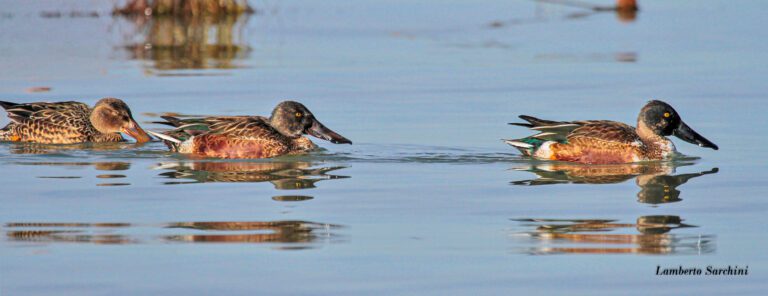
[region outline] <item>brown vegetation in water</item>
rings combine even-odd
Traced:
[[[113,14],[126,15],[162,15],[185,16],[217,16],[232,15],[249,14],[255,12],[248,3],[247,0],[129,0],[123,7],[114,9]]]
[[[240,67],[234,62],[247,58],[250,48],[246,42],[242,40],[243,36],[241,31],[247,21],[247,16],[227,15],[226,16],[176,17],[167,16],[155,17],[147,17],[141,16],[128,18],[135,24],[140,42],[132,42],[123,46],[129,53],[131,59],[153,61],[152,68],[159,70],[201,69],[228,69]]]

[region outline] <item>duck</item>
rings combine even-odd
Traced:
[[[0,130],[0,141],[41,143],[42,144],[63,144],[121,142],[126,141],[120,133],[124,133],[135,139],[137,143],[150,142],[151,138],[134,119],[130,109],[124,101],[116,98],[103,98],[96,103],[92,109],[84,103],[74,101],[56,102],[14,103],[0,100],[0,105],[5,109],[11,122]]]
[[[637,121],[637,127],[614,121],[604,120],[560,121],[545,120],[526,115],[518,116],[528,123],[508,123],[511,125],[527,127],[540,133],[524,138],[503,140],[508,144],[516,148],[525,156],[543,160],[562,161],[589,164],[612,164],[671,159],[677,153],[674,143],[666,137],[673,135],[687,142],[703,147],[718,150],[718,146],[696,132],[684,122],[678,112],[669,104],[659,100],[651,100],[641,109]]]
[[[197,118],[180,119],[172,116],[161,116],[166,121],[154,122],[174,127],[175,129],[159,133],[152,131],[148,131],[153,135],[161,139],[172,152],[201,157],[229,159],[250,159],[271,158],[284,155],[305,153],[318,147],[313,142],[302,135],[308,135],[337,144],[353,144],[351,141],[323,125],[305,105],[295,101],[283,101],[274,108],[270,117],[256,116],[216,116]]]

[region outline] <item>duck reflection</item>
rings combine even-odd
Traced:
[[[315,198],[311,196],[295,195],[283,195],[281,196],[276,196],[272,197],[273,200],[283,202],[297,202],[311,200]]]
[[[294,220],[284,221],[248,222],[176,222],[152,226],[123,223],[8,223],[5,227],[12,230],[6,232],[6,236],[10,241],[43,243],[67,243],[120,244],[133,244],[157,242],[202,243],[312,243],[322,238],[329,239],[333,237],[331,230],[340,228],[340,225]],[[135,232],[141,228],[156,235],[141,235],[121,233],[122,232]],[[172,234],[164,234],[169,230],[177,230]]]
[[[11,154],[33,154],[37,155],[48,154],[57,154],[72,151],[118,151],[142,147],[145,144],[123,142],[107,143],[90,143],[68,144],[61,145],[59,144],[46,144],[19,142],[6,143]]]
[[[523,223],[523,227],[531,227],[535,229],[517,234],[530,238],[535,242],[547,245],[534,247],[524,252],[535,254],[697,254],[710,253],[714,251],[714,235],[685,235],[669,233],[678,229],[697,227],[693,225],[685,224],[679,216],[656,215],[638,217],[635,223],[618,223],[614,220],[594,219],[517,219],[513,220]],[[611,232],[629,232],[631,228],[640,233],[608,233]]]
[[[637,195],[639,203],[655,204],[676,202],[681,201],[680,191],[676,188],[693,178],[709,174],[714,174],[718,172],[718,167],[709,170],[696,173],[682,174],[674,174],[676,167],[691,165],[691,163],[654,162],[652,163],[641,163],[606,165],[590,165],[563,163],[550,163],[521,168],[514,168],[514,170],[531,172],[537,175],[537,179],[515,181],[509,182],[514,185],[530,185],[573,184],[605,184],[620,183],[635,178],[640,191]]]
[[[167,226],[169,228],[181,228],[211,231],[259,231],[268,233],[232,234],[197,234],[166,236],[162,238],[171,241],[207,243],[216,243],[239,242],[262,243],[272,242],[291,243],[305,243],[315,241],[318,237],[315,230],[322,229],[338,228],[338,225],[324,224],[302,221],[275,221],[273,222],[194,222],[174,223]]]
[[[244,32],[248,19],[248,14],[238,14],[236,15],[208,16],[135,16],[126,18],[135,31],[126,35],[132,35],[124,48],[128,53],[131,59],[141,60],[151,62],[146,65],[152,69],[164,71],[171,70],[200,69],[230,69],[243,67],[238,63],[247,59],[252,49],[243,38],[248,35]],[[165,72],[158,75],[184,75]]]
[[[219,182],[271,182],[276,189],[287,190],[315,188],[317,181],[348,178],[348,176],[332,175],[328,172],[346,168],[342,166],[312,168],[313,164],[308,162],[263,162],[199,161],[193,162],[161,163],[156,169],[170,170],[159,175],[171,179],[192,180],[182,182],[176,181],[164,183],[169,185],[180,184]]]
[[[130,227],[130,224],[124,223],[9,223],[4,226],[11,229],[25,228],[22,230],[14,230],[5,232],[7,237],[10,241],[36,242],[39,243],[64,242],[106,244],[123,244],[136,243],[137,241],[123,235],[115,234],[88,234],[81,228],[101,228],[110,229]],[[65,230],[57,230],[62,228]]]
[[[84,168],[91,167],[98,171],[122,171],[130,169],[130,163],[126,162],[14,162],[13,165],[24,165],[41,166],[60,167],[69,168],[86,167]],[[37,178],[46,179],[80,179],[84,176],[78,175],[45,175],[43,176],[37,176]],[[117,179],[126,178],[127,176],[123,174],[100,174],[95,177],[101,179]],[[123,186],[130,185],[130,183],[120,182],[122,183],[103,183],[95,184],[98,186]]]

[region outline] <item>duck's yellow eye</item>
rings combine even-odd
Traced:
[[[296,112],[295,115],[298,119],[299,118],[303,116],[304,115],[300,112]]]
[[[666,112],[662,115],[666,118],[667,118],[671,116],[672,115],[668,112]]]

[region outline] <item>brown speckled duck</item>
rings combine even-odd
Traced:
[[[550,121],[524,115],[519,117],[529,123],[511,123],[509,124],[527,127],[541,133],[521,139],[505,140],[505,142],[521,151],[526,156],[530,156],[538,159],[564,161],[592,164],[609,164],[668,159],[676,152],[674,144],[666,137],[672,135],[690,143],[717,150],[718,146],[700,135],[683,122],[679,114],[667,103],[653,99],[641,109],[637,123],[637,128],[619,122],[604,120],[570,121]]]
[[[158,123],[176,127],[176,129],[161,133],[149,132],[164,141],[171,151],[201,157],[251,159],[276,157],[287,154],[301,153],[316,148],[315,144],[302,135],[306,134],[338,144],[351,144],[351,141],[324,126],[314,116],[303,104],[292,101],[284,101],[277,105],[269,118],[258,116],[229,116],[183,119],[167,116],[161,117],[167,121]]]
[[[129,107],[121,100],[114,98],[104,98],[97,102],[93,109],[83,103],[70,101],[49,103],[45,102],[31,103],[16,103],[0,101],[0,105],[8,112],[8,116],[11,122],[0,130],[0,141],[29,142],[48,144],[69,144],[91,142],[119,142],[124,141],[121,132],[135,138],[137,142],[142,143],[152,140],[133,118]]]

